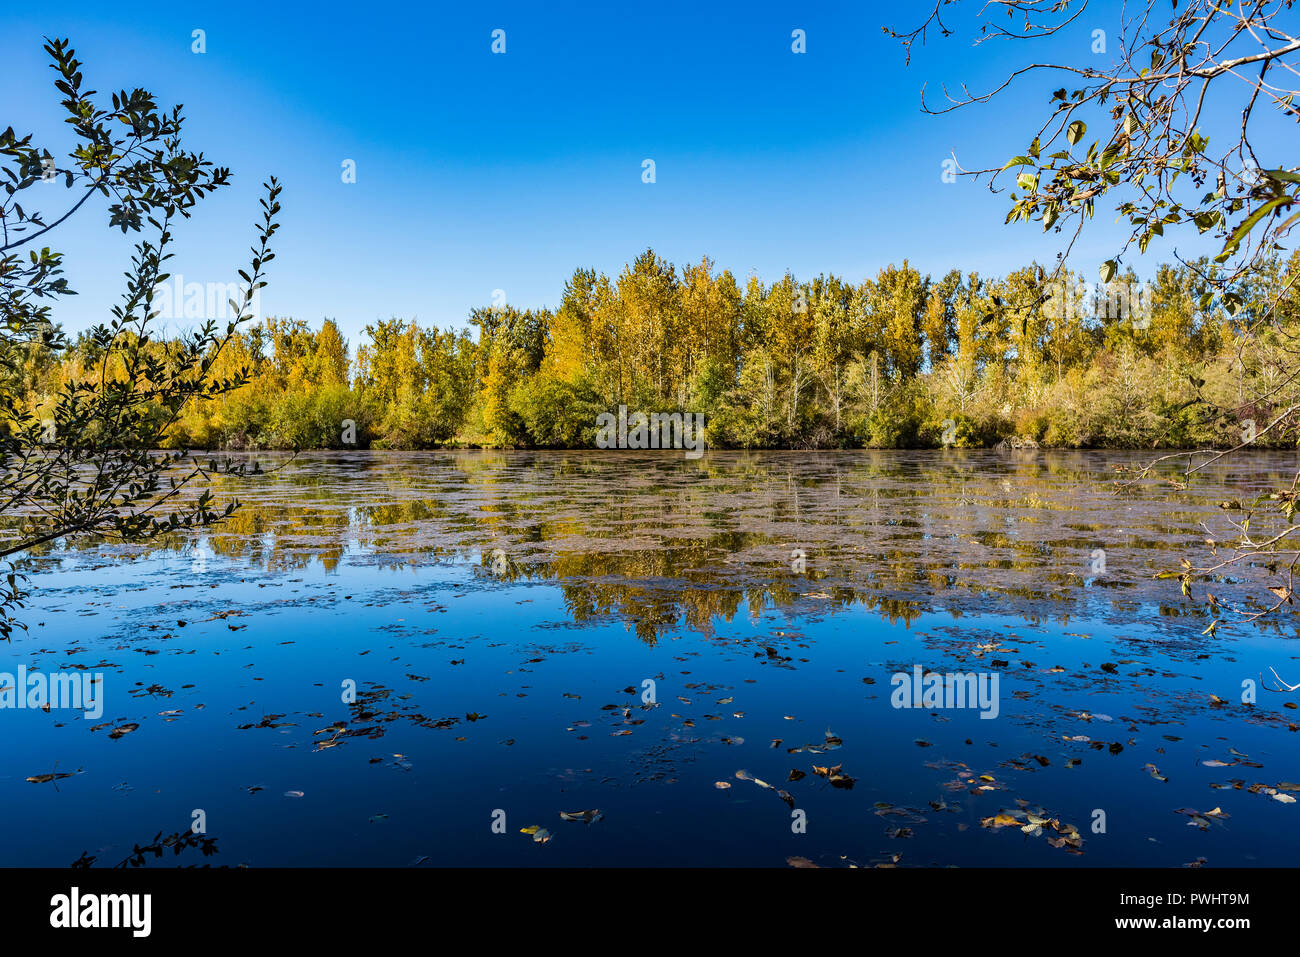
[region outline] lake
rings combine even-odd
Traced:
[[[1115,466],[1142,462],[1143,452],[711,452],[692,462],[678,452],[475,452],[254,455],[264,474],[216,480],[216,496],[244,503],[228,522],[199,536],[133,547],[69,542],[30,557],[34,596],[0,671],[95,676],[103,710],[7,708],[0,783],[5,865],[491,866],[680,865],[960,866],[1293,865],[1300,848],[1298,700],[1272,677],[1300,683],[1300,652],[1293,617],[1204,633],[1208,621],[1161,572],[1208,557],[1204,539],[1230,535],[1223,502],[1293,479],[1298,457],[1267,453],[1216,464],[1184,490],[1154,483],[1117,494]],[[1211,588],[1222,599],[1250,600],[1266,572],[1254,568]]]

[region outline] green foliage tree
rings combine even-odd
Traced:
[[[280,184],[270,179],[250,268],[240,271],[244,293],[224,327],[211,318],[185,338],[164,344],[151,337],[157,286],[167,280],[174,227],[202,200],[229,182],[229,171],[182,147],[183,117],[178,107],[165,112],[145,89],[112,93],[107,104],[83,86],[82,65],[65,39],[46,42],[65,120],[76,141],[63,161],[8,126],[0,135],[0,290],[0,366],[5,370],[0,415],[0,511],[6,526],[0,557],[19,558],[50,542],[83,534],[133,541],[213,523],[233,511],[234,501],[218,508],[206,489],[192,499],[182,496],[183,489],[204,478],[209,468],[180,451],[156,452],[191,403],[209,401],[240,386],[244,374],[213,375],[216,358],[248,319],[267,264],[275,257],[269,244],[278,226]],[[68,345],[50,322],[51,301],[73,293],[62,274],[62,255],[45,245],[53,231],[97,197],[108,199],[108,227],[146,235],[136,244],[121,304],[112,307],[112,320],[93,329],[79,343],[78,369],[38,416],[14,389],[35,347],[61,353]],[[0,635],[9,639],[27,594],[20,568],[13,568],[0,591]],[[55,211],[47,211],[52,192],[29,193],[34,186],[46,191],[50,182],[61,184],[69,199]]]

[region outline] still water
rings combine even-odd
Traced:
[[[1202,634],[1209,621],[1159,572],[1206,559],[1206,537],[1229,537],[1223,501],[1293,480],[1297,457],[1267,454],[1217,465],[1184,490],[1156,484],[1116,494],[1114,466],[1141,462],[1141,453],[710,453],[695,462],[667,453],[326,453],[257,459],[265,474],[218,480],[216,495],[244,503],[229,522],[200,536],[138,547],[73,542],[32,556],[29,629],[0,652],[0,672],[101,674],[102,715],[57,708],[0,709],[0,863],[7,865],[487,866],[570,865],[918,866],[1293,865],[1300,847],[1298,693],[1271,690],[1280,678],[1300,683],[1300,647],[1293,617]],[[911,700],[914,674],[972,674],[984,701]],[[1248,600],[1263,590],[1250,574],[1212,586],[1218,597]]]

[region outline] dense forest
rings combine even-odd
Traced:
[[[753,275],[743,284],[707,259],[679,270],[648,249],[614,278],[579,268],[568,281],[558,309],[479,308],[470,312],[468,328],[437,329],[396,318],[366,326],[362,341],[351,347],[333,319],[314,329],[302,320],[269,318],[248,326],[212,359],[213,376],[247,380],[217,399],[192,402],[167,435],[173,447],[222,449],[475,446],[555,448],[594,447],[599,414],[617,409],[704,414],[709,446],[741,448],[984,447],[1012,437],[1053,447],[1178,447],[1238,444],[1253,422],[1260,430],[1275,417],[1276,393],[1286,377],[1286,338],[1300,320],[1300,298],[1292,288],[1266,318],[1262,307],[1226,308],[1211,292],[1209,262],[1160,266],[1148,282],[1128,273],[1103,286],[1071,276],[1066,287],[1036,265],[994,279],[955,270],[937,279],[902,263],[858,284],[828,274],[803,282],[788,274],[769,286]],[[32,343],[8,390],[40,418],[66,383],[100,373],[105,358],[89,333],[58,353]],[[1244,303],[1271,303],[1300,266],[1300,255],[1256,272]],[[182,343],[149,344],[164,353]]]

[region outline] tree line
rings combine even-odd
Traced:
[[[1286,341],[1300,316],[1300,299],[1293,282],[1300,257],[1275,258],[1253,274],[1244,295],[1226,302],[1214,294],[1214,265],[1206,261],[1161,265],[1149,281],[1129,273],[1095,285],[1032,265],[995,278],[953,270],[940,277],[924,275],[904,260],[857,284],[827,273],[804,281],[788,274],[768,285],[752,274],[743,283],[708,259],[679,269],[648,249],[613,277],[580,268],[570,276],[558,309],[477,308],[465,328],[438,329],[397,318],[368,325],[353,348],[331,318],[314,329],[301,319],[267,318],[212,349],[210,375],[239,386],[190,403],[165,431],[167,446],[214,449],[434,448],[444,446],[594,448],[598,417],[623,405],[638,411],[703,413],[711,448],[989,447],[1009,437],[1053,447],[1232,447],[1277,417],[1289,358]],[[88,333],[60,352],[31,342],[9,385],[39,420],[66,384],[103,371],[102,346]],[[186,355],[184,340],[148,342],[162,376],[170,355]],[[1252,303],[1273,303],[1266,322]],[[129,374],[109,361],[108,377]],[[1259,442],[1277,443],[1278,429]]]

